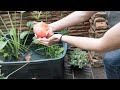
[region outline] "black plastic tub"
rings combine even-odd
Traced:
[[[30,61],[30,63],[21,69],[10,76],[9,77],[8,79],[33,79],[31,78],[36,79],[64,79],[64,58],[66,54],[67,50],[67,43],[62,43],[62,47],[64,47],[64,50],[59,58],[52,58],[46,59],[42,58]],[[27,63],[27,61],[14,61],[12,62],[4,62],[0,63],[1,66],[2,64],[1,71],[2,69],[2,74],[3,72],[5,77],[6,76],[17,69],[23,65]],[[34,35],[32,34],[30,35],[28,40],[32,40],[31,39]]]

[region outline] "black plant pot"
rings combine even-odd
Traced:
[[[48,59],[41,58],[34,60],[30,61],[30,63],[26,66],[21,69],[10,76],[8,79],[30,79],[34,78],[39,79],[64,79],[64,56],[66,55],[67,49],[67,43],[62,43],[62,47],[64,47],[64,50],[59,58],[46,58]],[[15,61],[11,62],[4,62],[0,63],[1,66],[2,64],[1,71],[2,69],[2,74],[3,72],[5,77],[6,76],[23,65],[26,64],[27,61]],[[27,45],[28,43],[29,45],[34,35],[35,34],[31,33],[28,38],[28,40],[31,40],[29,41],[27,41]]]

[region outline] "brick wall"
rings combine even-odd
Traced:
[[[41,14],[40,19],[45,22],[46,22],[47,19],[47,23],[50,23],[58,20],[66,16],[72,12],[73,11],[49,11],[45,12],[45,11]],[[87,21],[82,23],[81,23],[73,27],[68,28],[69,30],[69,35],[80,36],[89,36],[89,35],[88,31],[90,27],[89,25],[89,21]],[[36,20],[34,16],[32,15],[35,14],[33,15],[38,15],[35,13],[31,14],[33,13],[30,12],[24,12],[22,21],[22,30],[27,30],[28,28],[26,25],[27,22],[30,21],[34,21]],[[10,13],[11,18],[16,25],[19,30],[20,24],[20,19],[21,15],[20,12],[17,12],[15,16],[14,10],[13,12],[12,10]],[[9,30],[11,27],[10,21],[8,15],[6,11],[0,11],[0,15],[3,19]],[[0,18],[0,29],[3,29],[1,30],[6,31],[6,29],[4,25],[1,20]],[[16,19],[16,22],[15,21]]]
[[[89,19],[90,24],[89,35],[89,37],[98,38],[102,37],[104,34],[109,28],[108,21],[106,20],[107,14],[104,12],[99,12],[95,14]]]

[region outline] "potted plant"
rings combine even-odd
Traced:
[[[69,63],[71,66],[72,67],[78,69],[84,69],[82,68],[88,64],[88,55],[86,51],[82,51],[80,48],[76,48],[72,51],[71,51],[69,55],[70,55],[70,58]]]
[[[3,62],[0,62],[2,74],[1,75],[2,77],[4,73],[5,78],[18,79],[29,79],[33,78],[46,79],[60,79],[64,78],[64,62],[63,60],[66,53],[67,48],[67,44],[65,43],[57,43],[52,46],[49,47],[45,46],[38,42],[34,36],[34,34],[32,31],[32,23],[27,24],[28,27],[29,25],[29,30],[27,31],[21,31],[21,27],[22,19],[23,12],[21,15],[20,26],[20,30],[17,30],[17,29],[13,23],[9,12],[8,13],[9,19],[11,23],[12,28],[9,30],[2,17],[0,15],[1,20],[6,28],[7,32],[6,35],[1,29],[0,32],[1,36],[0,37],[0,45],[1,43],[0,50],[0,60]],[[16,11],[15,14],[16,16]]]

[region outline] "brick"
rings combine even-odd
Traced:
[[[106,20],[106,19],[102,17],[98,17],[94,19],[94,23],[99,22],[105,22]]]
[[[91,27],[87,25],[88,26],[83,25],[85,26],[78,26],[68,28],[71,30],[73,29],[74,31],[74,29],[78,30],[85,29],[89,29]]]
[[[88,36],[89,33],[87,32],[82,32],[80,33],[69,33],[69,35],[74,36]]]
[[[99,38],[103,36],[107,30],[103,30],[95,31],[93,29],[89,29],[89,36],[95,38]]]
[[[106,12],[100,11],[102,12],[98,12],[92,16],[94,19],[98,17],[102,17],[106,19],[107,17],[107,16]]]
[[[104,33],[95,33],[95,38],[99,38],[103,37]]]
[[[74,26],[79,26],[86,25],[90,25],[89,20],[84,22],[83,22],[76,25]]]
[[[89,32],[94,33],[95,31],[91,28],[90,27]]]
[[[95,31],[90,29],[88,30],[89,34],[89,37],[95,38]]]
[[[108,29],[104,29],[98,30],[94,30],[91,28],[88,30],[93,33],[103,33],[107,31],[108,31]]]
[[[95,33],[104,33],[109,30],[97,30],[99,31],[95,31]]]
[[[82,23],[84,23],[84,25],[90,25],[89,20]]]
[[[93,24],[94,20],[90,19],[89,20],[90,24]]]
[[[95,18],[97,18],[92,16],[91,19],[93,23]]]
[[[96,29],[108,29],[108,26],[106,22],[96,22],[95,25]]]
[[[80,33],[84,32],[88,32],[88,30],[69,30],[69,33],[76,33],[74,32],[79,33],[82,32]]]
[[[96,29],[96,27],[92,24],[91,23],[90,28],[95,31]]]

